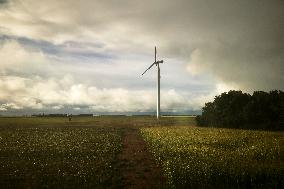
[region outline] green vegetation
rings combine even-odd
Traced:
[[[284,132],[278,132],[254,131],[247,130],[227,129],[207,128],[185,127],[154,127],[150,128],[141,128],[141,132],[157,162],[160,164],[168,180],[170,188],[284,188],[284,181],[283,177],[284,173]]]
[[[283,156],[284,132],[274,132],[232,129],[223,129],[195,127],[195,117],[162,117],[158,122],[154,116],[111,116],[89,117],[75,117],[69,122],[67,117],[58,117],[0,118],[0,186],[7,188],[122,188],[130,186],[122,175],[120,166],[125,165],[125,159],[119,159],[123,148],[122,143],[127,132],[140,130],[148,148],[162,168],[168,180],[169,187],[174,188],[270,188],[284,188],[284,160]],[[145,166],[145,172],[138,173],[147,175],[151,168]],[[131,178],[131,171],[136,174],[134,167],[133,170],[128,170]],[[130,157],[136,154],[129,154]]]
[[[202,115],[197,117],[197,124],[200,126],[211,126],[215,127],[238,128],[260,129],[275,130],[284,130],[284,92],[275,90],[268,93],[261,91],[256,91],[251,95],[246,93],[242,93],[242,91],[231,91],[223,93],[220,95],[215,97],[214,101],[206,103],[202,110]]]
[[[79,128],[73,127],[71,128],[1,128],[0,133],[0,170],[1,176],[0,181],[0,185],[9,188],[43,188],[47,187],[52,188],[92,188],[96,187],[105,188],[116,174],[112,168],[116,155],[121,150],[121,136],[119,130],[115,130],[110,128]],[[51,127],[53,122],[51,121]]]
[[[118,162],[117,154],[121,153],[123,133],[128,130],[136,129],[140,127],[144,127],[164,125],[170,126],[183,125],[191,125],[195,124],[194,118],[186,117],[163,117],[158,123],[154,116],[110,116],[88,117],[78,117],[74,116],[70,122],[67,117],[0,117],[0,186],[7,188],[117,188],[122,187],[122,176],[115,164],[124,162]]]
[[[68,117],[0,117],[0,128],[8,127],[13,128],[48,127],[79,127],[83,128],[88,127],[108,127],[115,128],[136,127],[161,126],[170,126],[193,125],[197,124],[194,117],[173,117],[175,116],[167,117],[162,117],[158,122],[155,116],[109,116],[87,117],[79,117],[73,116],[72,121],[68,122]]]

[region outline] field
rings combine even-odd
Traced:
[[[69,122],[67,118],[58,117],[32,118],[0,118],[0,188],[147,188],[228,188],[233,186],[237,188],[283,188],[284,160],[283,150],[284,138],[284,132],[270,132],[227,129],[197,128],[193,117],[163,117],[160,121],[156,121],[154,117],[148,116],[103,116],[99,117],[75,117]]]
[[[209,188],[213,187],[218,188],[283,188],[284,160],[283,152],[284,140],[283,133],[227,129],[207,128],[179,127],[154,127],[152,128],[142,128],[141,132],[148,144],[158,163],[161,164],[165,175],[167,175],[169,185],[173,188]]]
[[[1,148],[0,152],[1,162],[1,186],[25,188],[30,187],[37,188],[41,186],[57,187],[63,185],[69,188],[72,187],[76,188],[81,187],[102,187],[107,186],[115,174],[111,166],[115,159],[116,154],[121,150],[121,137],[118,131],[111,129],[95,128],[97,129],[89,128],[82,129],[78,128],[19,128],[14,130],[8,129],[2,129],[0,133]]]

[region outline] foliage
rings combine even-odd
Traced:
[[[223,93],[220,95],[215,97],[214,101],[206,103],[202,110],[202,115],[196,117],[197,124],[200,126],[213,126],[231,128],[242,128],[265,129],[283,129],[284,115],[284,92],[275,90],[268,93],[261,91],[256,91],[251,95],[246,93],[242,93],[242,91],[230,91],[227,93]]]
[[[181,127],[154,127],[150,128],[142,128],[141,132],[156,160],[162,167],[165,175],[167,176],[170,188],[284,188],[284,183],[283,177],[284,173],[283,167],[284,167],[283,151],[284,141],[283,133],[243,130],[208,128]]]

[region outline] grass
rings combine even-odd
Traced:
[[[0,128],[7,127],[15,128],[40,127],[68,127],[72,126],[81,127],[103,127],[120,128],[131,127],[133,128],[155,126],[170,126],[191,125],[195,125],[195,119],[191,117],[162,117],[158,122],[155,116],[100,116],[98,117],[73,117],[71,122],[69,122],[67,117],[14,117],[16,118],[8,117],[0,117]]]
[[[162,166],[164,173],[167,177],[170,188],[283,188],[284,184],[283,176],[284,174],[284,132],[278,132],[253,131],[243,130],[207,128],[188,127],[155,127],[151,128],[141,128],[141,132],[157,162]]]

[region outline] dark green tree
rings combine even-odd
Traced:
[[[202,110],[202,115],[197,116],[196,120],[198,125],[203,126],[211,126],[233,128],[243,128],[266,129],[282,129],[283,116],[284,92],[275,90],[268,93],[261,91],[255,91],[252,95],[245,93],[241,91],[230,91],[227,93],[223,93],[220,95],[215,97],[213,102],[206,103]]]

